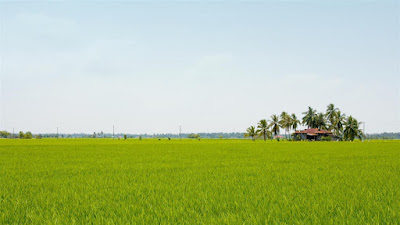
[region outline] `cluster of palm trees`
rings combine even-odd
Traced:
[[[299,125],[303,125],[309,128],[315,128],[332,131],[333,134],[344,140],[348,140],[352,141],[356,138],[363,139],[364,135],[360,127],[361,122],[358,122],[354,117],[350,116],[348,117],[332,104],[329,104],[325,113],[319,113],[310,106],[306,112],[303,112],[303,117],[301,123],[294,113],[290,114],[283,112],[279,116],[274,113],[268,121],[264,119],[260,120],[256,127],[252,126],[246,130],[245,137],[249,137],[254,140],[258,137],[263,137],[264,141],[267,139],[272,139],[272,137],[278,135],[282,128],[285,132],[285,137],[287,133],[291,139],[290,131],[292,130],[296,131]]]

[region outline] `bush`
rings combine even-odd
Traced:
[[[294,137],[293,135],[293,141],[301,141],[302,140],[300,136],[299,135],[295,135]]]
[[[0,137],[5,138],[6,138],[10,136],[10,133],[6,131],[0,131]]]
[[[25,133],[25,139],[32,139],[32,133],[28,131],[28,132]]]
[[[199,139],[200,137],[200,135],[198,134],[190,134],[189,133],[188,138]]]
[[[321,137],[321,141],[332,141],[332,137],[328,136],[326,137]]]

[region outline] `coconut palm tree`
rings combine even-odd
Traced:
[[[327,119],[330,123],[328,127],[329,131],[330,130],[334,129],[334,125],[332,124],[334,124],[335,116],[336,112],[340,109],[336,108],[335,109],[334,103],[333,105],[332,103],[328,105],[327,108],[325,115]]]
[[[349,116],[344,124],[345,128],[343,134],[344,132],[344,139],[346,140],[353,141],[356,137],[360,139],[363,139],[364,135],[362,131],[359,127],[361,123],[351,116]]]
[[[342,111],[338,110],[335,114],[333,124],[333,128],[335,135],[340,136],[342,135],[343,129],[343,124],[344,124],[346,119],[346,115],[340,112]]]
[[[285,112],[282,112],[280,116],[280,120],[279,123],[281,128],[285,130],[285,137],[287,138],[286,132],[289,132],[289,130],[291,126],[291,119],[288,113],[284,111]]]
[[[245,133],[245,137],[251,137],[253,141],[255,141],[255,137],[257,134],[257,132],[254,126],[249,127],[246,131],[248,133]]]
[[[264,119],[262,120],[260,120],[258,124],[257,131],[259,134],[263,136],[264,140],[265,142],[268,135],[269,137],[269,132],[268,125],[267,121]]]
[[[299,121],[294,113],[292,113],[291,117],[292,123],[292,127],[294,131],[296,131],[298,126],[300,123],[300,121]]]
[[[322,129],[326,129],[327,125],[325,117],[326,116],[322,113],[318,113],[315,119],[315,128]]]
[[[315,128],[315,122],[316,114],[316,110],[315,110],[310,107],[308,107],[308,111],[301,113],[305,115],[302,119],[302,123],[308,127],[309,128]]]
[[[279,134],[280,128],[279,119],[277,115],[275,114],[271,116],[271,119],[268,127],[271,128],[272,133],[275,135]]]
[[[288,131],[289,139],[291,139],[290,129],[291,129],[293,123],[292,118],[289,114],[286,116],[286,120],[285,118],[286,122],[285,123],[287,131]]]

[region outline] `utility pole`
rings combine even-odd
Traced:
[[[113,127],[113,133],[112,137],[114,140],[114,124]]]
[[[180,141],[182,139],[181,134],[181,124],[179,127],[179,133]]]
[[[57,140],[59,138],[59,134],[58,127],[57,128]]]

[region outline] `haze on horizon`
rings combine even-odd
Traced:
[[[103,1],[27,2],[0,1],[0,50],[1,100],[0,130],[43,132],[55,132],[57,125],[62,133],[75,133],[112,132],[112,125],[116,126],[116,132],[137,133],[178,133],[180,124],[183,132],[244,132],[246,128],[283,111],[295,113],[300,119],[309,106],[324,112],[328,103],[333,103],[345,113],[366,122],[366,133],[400,132],[400,6],[398,1],[268,1],[246,2],[170,2],[166,1],[138,2],[121,1],[113,3]]]

